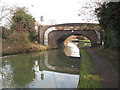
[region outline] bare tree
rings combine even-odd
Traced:
[[[95,13],[95,8],[98,8],[100,3],[101,2],[95,1],[91,1],[93,2],[79,2],[79,3],[81,7],[78,11],[78,17],[79,15],[81,19],[86,22],[97,22],[98,21],[97,17]]]
[[[3,2],[0,0],[0,24],[2,25],[7,23],[11,20],[11,16],[14,11],[16,6],[12,6],[12,7],[6,4],[4,3],[6,2]]]

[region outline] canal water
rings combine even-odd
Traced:
[[[77,88],[78,82],[79,82],[80,64],[80,58],[73,58],[66,56],[63,49],[54,49],[56,50],[52,50],[37,52],[27,53],[15,55],[13,56],[3,57],[2,64],[2,87],[5,88]]]

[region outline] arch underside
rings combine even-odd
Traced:
[[[91,41],[89,38],[89,37],[86,36],[78,33],[71,33],[64,35],[60,37],[57,41],[57,46],[59,47],[63,47],[64,45],[64,41],[69,37],[73,35],[77,36],[75,35],[81,36],[85,36],[86,37]]]
[[[85,30],[87,31],[74,30],[74,32],[71,31],[73,30],[62,30],[64,31],[58,30],[54,30],[50,32],[49,32],[47,40],[47,45],[52,48],[57,48],[62,46],[60,45],[63,45],[64,40],[68,37],[72,35],[81,35],[86,37],[91,41],[91,45],[93,46],[97,44],[98,40],[98,37],[94,30],[89,31]]]

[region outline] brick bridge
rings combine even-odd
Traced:
[[[63,43],[66,38],[72,35],[79,35],[86,36],[89,40],[90,38],[91,44],[91,46],[96,46],[94,45],[100,44],[101,40],[100,34],[101,28],[98,24],[86,23],[68,23],[64,24],[60,24],[48,26],[43,26],[39,27],[39,43],[50,47],[51,48],[58,48],[64,45],[63,44]]]

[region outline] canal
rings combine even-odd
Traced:
[[[73,58],[66,56],[65,52],[65,49],[54,49],[56,50],[52,50],[37,52],[27,53],[15,55],[13,56],[3,57],[2,62],[2,87],[5,88],[77,88],[78,83],[79,79],[80,69],[80,58]]]

